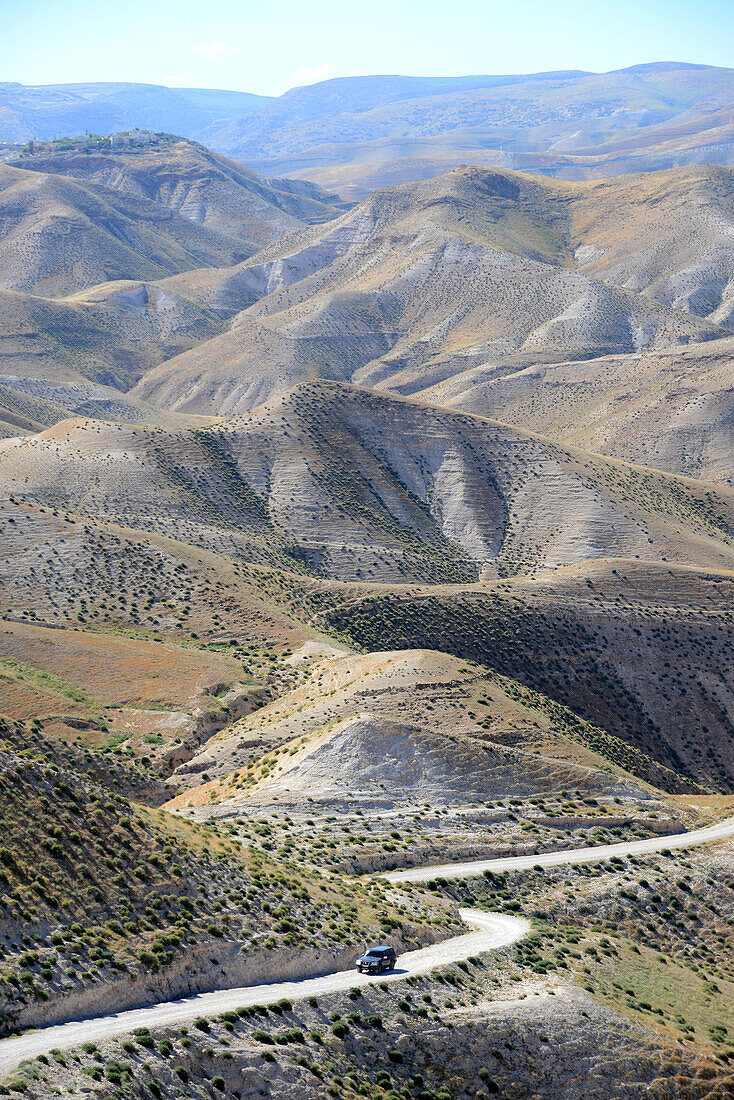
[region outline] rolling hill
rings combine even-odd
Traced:
[[[207,306],[217,309],[219,285],[229,296],[239,288],[243,308],[222,335],[160,366],[143,380],[135,395],[179,411],[233,415],[255,406],[273,392],[309,378],[326,377],[413,395],[471,368],[493,364],[508,374],[523,366],[684,345],[723,336],[731,305],[733,176],[729,169],[696,169],[605,184],[560,184],[512,173],[465,168],[431,181],[379,191],[332,223],[283,238],[233,272],[207,281]]]
[[[546,718],[539,725],[536,714],[521,706],[495,678],[455,657],[429,651],[404,651],[330,657],[313,665],[302,685],[213,737],[170,779],[171,784],[197,783],[205,771],[208,783],[176,796],[171,805],[178,808],[216,803],[218,814],[242,804],[263,805],[276,801],[307,809],[306,801],[345,806],[358,802],[382,808],[419,801],[443,805],[452,802],[474,803],[558,786],[644,796],[641,787],[624,774],[604,772],[593,753],[571,746]]]
[[[606,73],[575,71],[440,78],[381,75],[338,78],[289,90],[277,99],[223,91],[124,84],[27,86],[0,83],[0,141],[17,142],[90,132],[100,134],[137,127],[191,137],[269,177],[286,176],[310,180],[355,202],[376,188],[433,177],[465,164],[514,169],[569,179],[599,178],[706,162],[731,164],[734,153],[731,120],[734,86],[731,69],[677,62],[657,62]]]
[[[481,575],[513,575],[600,558],[631,557],[729,569],[734,563],[734,498],[732,491],[606,460],[582,451],[566,450],[548,440],[505,425],[350,386],[317,382],[277,397],[250,415],[210,428],[170,431],[94,421],[65,421],[35,436],[6,446],[0,455],[0,488],[44,507],[68,509],[97,521],[119,522],[246,560],[288,564],[345,580],[402,581],[467,581]]]
[[[640,65],[610,73],[560,72],[436,81],[394,77],[352,77],[292,90],[244,117],[216,122],[198,136],[208,144],[266,174],[286,174],[310,179],[353,200],[360,200],[376,188],[435,176],[463,164],[510,168],[571,179],[602,177],[704,162],[732,163],[734,152],[731,119],[734,85],[732,70],[670,62]]]
[[[254,250],[245,243],[194,222],[153,201],[124,194],[94,184],[0,165],[0,284],[4,289],[33,290],[45,295],[59,296],[116,279],[154,279],[194,267],[228,265],[244,258]]]
[[[268,98],[245,93],[206,89],[173,89],[158,85],[117,82],[26,86],[13,82],[0,82],[0,140],[16,143],[82,133],[104,134],[137,128],[191,134],[191,127],[204,127],[215,120],[232,115],[242,115],[266,103]]]
[[[187,219],[256,249],[305,224],[330,220],[339,212],[337,198],[326,194],[313,184],[294,180],[267,180],[195,142],[166,135],[142,135],[128,139],[121,135],[103,139],[80,139],[76,142],[56,143],[34,143],[33,149],[7,161],[11,166],[50,175],[56,175],[97,184],[132,197],[159,203]]]
[[[421,393],[422,399],[463,411],[501,419],[569,443],[633,462],[643,462],[659,469],[714,482],[734,483],[734,450],[732,443],[734,372],[734,342],[729,338],[682,348],[655,350],[620,356],[604,356],[591,360],[528,367],[507,375],[490,366],[473,368]]]
[[[133,1097],[391,1096],[422,1100],[516,1095],[729,1097],[733,1051],[732,839],[681,850],[669,835],[726,818],[734,805],[734,168],[698,163],[708,154],[730,157],[733,70],[662,63],[605,74],[574,72],[452,79],[349,77],[263,100],[235,93],[125,85],[0,87],[0,133],[33,141],[0,150],[0,1035],[211,991],[234,990],[210,1019],[206,1002],[157,1007],[156,1024],[110,1038],[81,1022],[76,1052],[56,1036],[0,1083],[0,1093],[46,1100],[62,1092]],[[346,972],[305,1000],[298,978],[348,970],[366,942],[411,949],[434,943],[436,968],[358,988]],[[528,936],[492,954],[452,955],[467,905],[491,910],[493,925],[521,923]],[[47,132],[151,125],[156,117],[259,159],[261,175],[187,137],[141,131],[44,141]],[[280,178],[281,164],[363,199],[356,207],[304,179]],[[421,868],[401,886],[396,868]],[[399,183],[362,195],[371,181]]]

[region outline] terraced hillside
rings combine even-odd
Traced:
[[[63,422],[34,437],[6,445],[0,456],[1,489],[45,508],[69,510],[90,519],[144,529],[243,560],[289,566],[339,578],[372,581],[466,581],[480,576],[511,575],[598,558],[629,557],[731,568],[734,497],[731,491],[605,460],[493,422],[347,386],[321,382],[296,389],[247,416],[212,428],[176,432],[92,421]]]

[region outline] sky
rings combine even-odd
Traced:
[[[290,87],[339,76],[383,73],[440,76],[535,72],[556,69],[607,70],[655,60],[679,60],[734,67],[734,0],[455,0],[256,0],[127,0],[123,3],[101,3],[97,0],[0,0],[0,80],[32,84],[113,81],[145,82],[182,87],[213,87],[277,96]]]

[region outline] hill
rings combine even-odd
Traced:
[[[727,239],[713,229],[709,211],[714,205],[723,225],[732,223],[732,173],[728,170],[694,170],[607,184],[559,184],[516,174],[467,168],[428,182],[381,190],[327,226],[310,228],[268,247],[239,269],[243,311],[230,320],[228,332],[159,367],[142,382],[137,395],[169,409],[230,415],[247,410],[277,390],[312,377],[326,377],[413,394],[477,365],[496,364],[508,373],[522,366],[688,344],[723,336],[730,303],[729,276],[733,263]],[[207,305],[215,307],[218,281],[209,282]],[[678,245],[670,229],[677,219],[682,229]],[[233,292],[232,272],[221,284]],[[250,305],[258,291],[263,300]]]
[[[339,212],[337,197],[327,195],[314,185],[299,181],[262,179],[244,167],[210,151],[198,143],[168,135],[140,133],[60,142],[35,142],[19,156],[9,158],[7,164],[26,170],[91,182],[124,194],[162,204],[187,219],[256,249],[305,224],[329,220]]]
[[[395,135],[363,141],[318,144],[303,151],[265,159],[253,158],[248,162],[259,171],[284,173],[338,192],[346,201],[359,202],[375,189],[431,178],[465,165],[525,172],[563,180],[596,180],[699,164],[734,165],[734,128],[731,121],[731,106],[719,109],[684,112],[671,120],[644,125],[617,138],[612,130],[605,130],[606,119],[567,133],[555,140],[555,132],[538,128],[524,134],[510,126],[461,128],[433,135]],[[217,145],[217,134],[210,139]]]
[[[507,168],[570,179],[597,178],[705,162],[731,163],[734,155],[731,120],[734,86],[731,69],[667,61],[606,73],[575,71],[440,78],[381,75],[345,77],[291,89],[276,99],[218,90],[174,89],[150,85],[103,84],[27,87],[17,84],[0,84],[0,141],[17,142],[83,133],[102,134],[137,127],[196,139],[268,177],[285,175],[309,180],[358,202],[375,188],[430,178],[464,164]]]
[[[712,161],[730,164],[734,148],[730,118],[734,92],[733,70],[671,62],[608,73],[556,72],[435,82],[395,77],[347,77],[291,91],[242,118],[217,121],[198,136],[206,143],[264,173],[304,176],[357,201],[377,187],[435,176],[464,163],[513,168],[574,179]]]
[[[497,679],[453,656],[427,651],[405,651],[331,657],[312,666],[306,679],[297,688],[213,737],[171,779],[171,784],[187,784],[206,772],[210,782],[174,799],[171,807],[201,806],[231,813],[239,806],[279,803],[308,811],[312,802],[350,808],[357,802],[370,809],[415,803],[481,803],[494,799],[568,787],[647,797],[629,776],[601,771],[599,758],[564,738],[551,724],[517,703]]]
[[[570,444],[689,477],[732,484],[734,477],[734,456],[731,445],[732,391],[734,386],[733,342],[728,338],[682,348],[653,350],[622,356],[604,356],[588,361],[532,366],[507,375],[490,366],[472,368],[423,392],[420,397],[437,404],[513,423]]]
[[[429,647],[483,664],[520,683],[517,698],[526,705],[552,715],[541,697],[546,695],[575,714],[671,769],[714,789],[734,789],[732,742],[734,699],[730,686],[734,639],[731,609],[732,572],[682,569],[659,562],[601,560],[530,577],[470,586],[386,587],[341,586],[311,591],[305,603],[297,587],[281,586],[291,605],[313,614],[311,622],[364,649]],[[561,715],[562,728],[575,730],[575,721],[568,712]],[[592,738],[585,743],[598,750],[603,740]],[[611,759],[622,762],[608,749]]]
[[[149,368],[202,340],[220,333],[223,327],[217,316],[174,290],[153,282],[112,281],[63,298],[47,298],[21,292],[0,290],[2,309],[0,364],[2,383],[13,391],[32,390],[37,397],[74,409],[79,396],[69,387],[90,382],[108,388],[98,396],[132,408],[145,409],[146,402],[127,402],[123,396]],[[161,411],[143,416],[161,417]]]
[[[86,182],[0,165],[0,222],[4,230],[0,242],[0,285],[6,289],[35,290],[50,297],[75,292],[102,282],[119,279],[152,279],[194,267],[227,265],[238,262],[253,251],[247,244],[186,219],[161,204]]]
[[[604,557],[661,558],[693,565],[732,566],[733,492],[610,461],[579,451],[565,450],[540,437],[504,425],[349,386],[322,383],[303,386],[244,417],[210,428],[176,432],[89,420],[64,422],[32,438],[6,446],[0,456],[2,490],[46,507],[69,509],[99,521],[120,522],[248,560],[288,564],[345,579],[446,581],[530,571]]]
[[[261,920],[283,904],[301,923],[329,916],[352,921],[349,902],[344,903],[337,881],[327,874],[312,897],[306,876],[276,858],[258,858],[212,828],[202,829],[164,812],[133,803],[101,783],[47,759],[43,741],[18,752],[4,737],[0,747],[3,775],[13,779],[0,787],[0,810],[3,820],[0,926],[4,935],[2,984],[4,1009],[1,1030],[56,1022],[75,1014],[159,1000],[162,995],[210,988],[214,980],[222,989],[260,978],[279,960],[287,966],[294,947],[302,949],[304,967],[324,967],[344,947],[338,922],[307,938],[295,925],[267,937],[260,935]],[[362,935],[376,935],[395,918],[395,905],[409,899],[394,894],[391,903],[374,896],[361,898],[357,926]],[[435,918],[446,927],[454,922],[445,905],[408,903],[416,916],[400,922],[402,942],[418,944]]]

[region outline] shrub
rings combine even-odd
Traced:
[[[179,1078],[183,1083],[187,1082],[189,1078],[189,1073],[185,1066],[177,1065],[179,1066],[174,1067],[174,1072]]]
[[[114,1060],[109,1060],[104,1067],[104,1074],[105,1078],[114,1084],[120,1084],[124,1076],[130,1076],[131,1070],[127,1064],[118,1062]]]
[[[224,1091],[225,1087],[226,1087],[224,1078],[220,1076],[216,1076],[212,1078],[212,1083],[213,1087],[220,1091]]]

